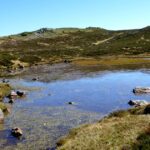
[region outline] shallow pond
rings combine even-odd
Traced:
[[[48,71],[37,75],[43,80],[39,81],[32,81],[32,76],[25,75],[17,77],[10,79],[10,84],[16,89],[22,89],[27,91],[27,96],[21,99],[17,99],[12,106],[12,112],[6,117],[4,125],[0,125],[0,149],[19,149],[23,150],[34,149],[49,149],[55,146],[56,141],[62,136],[68,133],[69,129],[76,127],[82,124],[95,122],[112,111],[120,109],[125,109],[129,108],[128,101],[131,99],[144,99],[150,101],[150,95],[135,95],[132,93],[132,89],[137,86],[150,86],[150,73],[148,69],[138,70],[128,70],[108,71],[86,72],[86,73],[81,70],[76,72],[73,71],[65,73],[68,68],[63,72],[57,72],[57,79],[52,78],[46,81],[42,79],[48,76]],[[20,140],[15,138],[11,137],[10,132],[10,128],[17,126],[23,129],[23,136]],[[68,105],[69,100],[70,101],[74,102],[74,105]]]

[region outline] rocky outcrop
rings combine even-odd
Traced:
[[[147,101],[143,100],[130,100],[128,103],[129,105],[137,107],[138,106],[148,105],[149,103]]]
[[[133,93],[137,94],[150,93],[150,87],[137,87],[133,89]]]

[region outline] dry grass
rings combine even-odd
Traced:
[[[138,57],[140,58],[130,57],[131,58],[123,57],[119,57],[109,56],[111,57],[107,57],[103,58],[103,57],[95,59],[93,58],[85,58],[87,59],[83,58],[74,60],[73,63],[77,65],[83,66],[96,65],[111,66],[127,65],[134,64],[134,65],[143,64],[150,64],[150,59],[142,58]]]
[[[8,95],[11,89],[10,85],[8,84],[0,83],[0,101],[2,101],[4,96]],[[0,103],[0,110],[1,108],[4,113],[7,109],[7,107],[5,103],[1,102]]]
[[[0,83],[0,102],[2,100],[4,96],[5,96],[10,92],[11,88],[9,84]]]
[[[144,108],[142,106],[141,108],[137,108],[133,111],[129,110],[130,111],[119,111],[117,116],[117,112],[113,113],[99,122],[94,124],[88,125],[83,126],[76,129],[73,129],[69,134],[69,135],[61,139],[58,143],[58,150],[111,150],[134,149],[135,147],[134,148],[135,143],[138,143],[138,137],[144,133],[145,133],[146,128],[149,127],[150,117],[150,115],[146,115],[142,114]]]

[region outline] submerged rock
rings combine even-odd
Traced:
[[[0,122],[1,124],[4,120],[4,114],[1,108],[0,111]]]
[[[38,77],[34,77],[33,79],[32,77],[32,81],[36,81],[40,79]]]
[[[11,130],[11,134],[15,137],[19,137],[23,135],[23,133],[21,129],[17,127],[16,127]]]
[[[16,94],[21,97],[25,95],[26,94],[25,91],[17,91]]]
[[[148,105],[149,103],[147,101],[143,100],[131,100],[127,103],[132,106],[137,106],[135,107],[139,106]]]
[[[139,94],[146,93],[150,93],[150,87],[137,87],[133,89],[133,93],[134,93],[137,94],[135,93]]]
[[[71,102],[68,102],[69,105],[74,105],[76,103],[69,101]]]

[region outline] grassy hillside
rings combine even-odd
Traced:
[[[150,115],[147,114],[150,113],[150,105],[147,106],[141,107],[140,107],[128,110],[129,111],[121,111],[115,112],[106,117],[99,122],[94,124],[88,125],[84,125],[78,128],[74,129],[65,137],[58,141],[57,145],[58,145],[57,149],[60,150],[146,150],[150,149]]]
[[[0,37],[0,68],[12,67],[15,63],[17,59],[20,63],[23,62],[27,65],[30,65],[41,62],[46,63],[44,62],[50,63],[58,61],[61,61],[65,59],[69,59],[81,57],[95,57],[115,55],[126,55],[128,56],[133,55],[137,55],[141,54],[145,55],[149,54],[150,48],[150,26],[142,29],[137,30],[115,31],[111,31],[99,28],[87,28],[85,29],[71,28],[49,29],[45,28],[32,32],[24,32],[20,34],[16,35],[12,35],[5,37]]]

